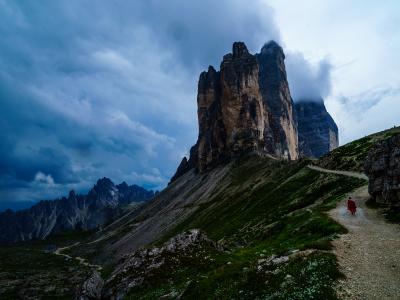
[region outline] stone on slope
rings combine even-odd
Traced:
[[[123,257],[120,262],[107,281],[103,290],[103,297],[107,299],[123,299],[126,294],[132,289],[138,288],[147,281],[150,281],[160,273],[168,274],[177,270],[181,265],[183,260],[190,260],[192,263],[196,261],[200,263],[209,263],[210,256],[205,254],[210,248],[214,251],[222,251],[221,247],[215,242],[209,239],[203,232],[198,229],[192,229],[174,236],[160,247],[155,247],[147,249],[140,249]]]
[[[102,289],[104,285],[104,281],[98,271],[94,270],[89,277],[82,285],[79,289],[77,295],[75,299],[78,300],[94,300],[101,299],[102,293]]]

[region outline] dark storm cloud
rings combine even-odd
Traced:
[[[331,76],[332,66],[328,60],[326,59],[320,61],[316,64],[312,64],[300,53],[286,53],[286,68],[292,97],[295,102],[300,100],[315,101],[319,101],[328,96],[331,91]]]
[[[159,188],[165,185],[182,156],[195,141],[197,133],[196,104],[195,96],[198,73],[210,64],[218,65],[222,55],[229,51],[233,41],[243,40],[254,53],[267,39],[279,40],[279,33],[274,23],[271,9],[257,0],[250,5],[244,1],[135,1],[69,1],[0,1],[0,154],[0,201],[28,201],[61,196],[70,189],[85,190],[99,177],[107,176],[118,182],[123,180],[153,188]]]

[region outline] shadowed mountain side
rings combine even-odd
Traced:
[[[87,195],[78,195],[72,190],[67,197],[55,200],[40,201],[40,202],[28,209],[15,212],[10,210],[0,213],[0,243],[8,243],[24,241],[35,239],[44,239],[51,234],[58,233],[70,230],[89,230],[98,228],[114,220],[124,213],[124,208],[128,208],[133,203],[137,203],[145,201],[153,197],[154,193],[136,185],[129,186],[124,182],[116,186],[109,178],[98,179],[97,182]]]
[[[281,215],[308,205],[315,200],[295,200],[306,196],[301,194],[313,186],[314,174],[305,182],[299,179],[309,172],[306,167],[310,161],[304,160],[293,162],[274,159],[257,155],[249,155],[202,174],[196,174],[193,169],[186,173],[160,193],[144,207],[129,218],[125,218],[111,227],[97,234],[98,243],[91,244],[87,251],[92,252],[94,247],[99,254],[99,261],[110,258],[114,261],[126,254],[148,245],[164,241],[185,229],[196,228],[201,228],[212,238],[218,240],[222,238],[230,240],[246,224],[260,221],[270,223],[279,219]],[[346,189],[346,186],[328,187],[336,189]]]
[[[304,156],[318,158],[331,151],[337,148],[339,144],[338,131],[338,127],[326,109],[322,99],[315,101],[304,99],[295,103],[295,107],[297,116],[298,130],[299,153]]]

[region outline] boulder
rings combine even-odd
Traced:
[[[104,282],[99,272],[95,270],[94,270],[84,283],[83,283],[78,292],[76,298],[76,300],[94,300],[101,299],[102,293],[102,289],[104,285]]]

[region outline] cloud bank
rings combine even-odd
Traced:
[[[20,2],[0,1],[0,140],[0,203],[32,201],[63,196],[70,188],[84,193],[99,177],[106,176],[116,182],[125,181],[142,185],[148,188],[159,189],[165,186],[180,160],[194,142],[197,134],[196,93],[198,74],[210,64],[217,65],[223,54],[229,52],[233,41],[243,40],[254,53],[268,39],[280,39],[271,8],[259,0],[249,5],[243,1],[200,1],[188,2],[183,0],[161,1],[97,1],[50,1]]]
[[[286,67],[292,95],[295,101],[307,98],[311,100],[328,99],[327,106],[338,122],[344,141],[361,136],[367,128],[371,132],[398,118],[396,110],[387,107],[398,107],[398,74],[385,64],[388,56],[399,51],[389,51],[381,45],[391,45],[390,42],[378,42],[380,37],[390,39],[396,45],[398,21],[387,14],[385,6],[371,7],[363,4],[353,11],[346,1],[317,2],[308,1],[297,4],[290,1],[273,2],[274,10],[262,0],[248,2],[243,0],[199,1],[172,0],[104,1],[73,0],[69,1],[0,1],[0,209],[10,202],[20,207],[33,201],[63,196],[71,189],[84,193],[100,177],[106,176],[117,182],[124,181],[155,189],[163,188],[175,170],[181,158],[195,141],[197,132],[196,95],[198,75],[211,64],[217,68],[224,54],[230,52],[233,41],[244,41],[252,53],[258,52],[264,43],[272,39],[282,44],[286,54]],[[369,41],[368,46],[355,44],[354,33]],[[351,12],[365,10],[372,19],[355,17]],[[382,13],[384,23],[371,13],[377,9]],[[352,65],[341,68],[337,66],[349,61],[357,61]],[[381,32],[366,29],[370,23]],[[334,11],[347,12],[332,18]],[[370,82],[380,79],[377,88]],[[375,117],[386,115],[385,121]],[[390,65],[399,61],[391,58]],[[374,66],[373,56],[379,58]],[[393,87],[384,86],[388,81]],[[298,51],[306,51],[306,57]],[[320,59],[328,55],[329,59]]]
[[[286,54],[286,59],[285,61],[289,84],[292,97],[295,102],[304,100],[311,101],[321,101],[331,93],[331,76],[332,66],[328,59],[324,59],[315,64],[310,63],[304,56],[302,53],[296,52],[290,52]]]

